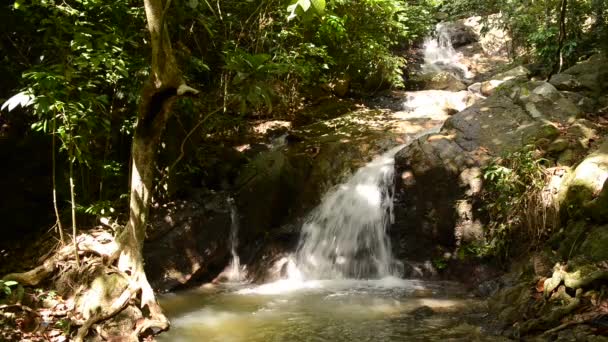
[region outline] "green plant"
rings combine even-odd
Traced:
[[[495,159],[482,169],[484,187],[482,196],[483,208],[489,219],[489,223],[486,228],[486,245],[481,248],[477,246],[475,253],[485,255],[491,255],[503,258],[507,257],[514,246],[512,245],[518,236],[523,238],[517,241],[529,248],[544,237],[551,226],[551,221],[547,219],[552,213],[548,203],[542,198],[542,190],[545,185],[545,169],[543,165],[545,160],[539,157],[533,146],[527,146],[520,151],[512,152],[501,158]]]
[[[8,281],[0,280],[0,293],[2,293],[6,296],[10,296],[12,293],[12,288],[18,285],[18,282],[14,281]]]
[[[444,258],[436,258],[432,260],[433,267],[438,270],[443,270],[447,268],[448,264],[446,259]]]

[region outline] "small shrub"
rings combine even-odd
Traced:
[[[537,157],[535,149],[528,145],[523,150],[511,153],[502,158],[495,159],[482,169],[483,175],[484,187],[482,199],[485,203],[482,208],[489,218],[489,223],[486,227],[486,246],[475,248],[475,252],[484,256],[494,256],[504,260],[517,247],[527,249],[534,248],[535,243],[546,236],[552,225],[550,219],[554,213],[542,195],[543,190],[546,183],[544,159]],[[519,242],[518,246],[513,244]]]

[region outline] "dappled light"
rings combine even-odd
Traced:
[[[608,333],[608,2],[596,0],[507,1],[473,0],[290,0],[171,1],[65,0],[61,1],[11,1],[0,9],[3,59],[0,86],[0,180],[4,203],[0,208],[0,341],[261,341],[593,341]]]

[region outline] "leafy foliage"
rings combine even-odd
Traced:
[[[10,296],[12,293],[12,288],[18,285],[19,284],[15,281],[6,281],[0,280],[0,294],[4,294],[6,296]]]
[[[511,242],[519,234],[523,234],[531,244],[544,236],[550,227],[547,220],[547,209],[541,195],[545,182],[544,159],[538,157],[535,150],[532,146],[527,146],[523,150],[511,153],[502,158],[496,159],[483,168],[484,189],[483,194],[484,210],[488,216],[490,222],[486,230],[486,236],[488,243],[484,246],[470,246],[477,255],[492,255],[502,258],[506,258],[512,249]]]
[[[557,55],[561,0],[537,1],[521,1],[509,0],[505,1],[489,0],[480,1],[468,0],[458,0],[454,1],[443,1],[440,5],[441,9],[454,16],[481,15],[495,13],[501,13],[499,22],[495,24],[511,33],[513,41],[513,57],[519,57],[524,56],[546,65],[552,65],[555,61]],[[603,38],[608,36],[608,6],[604,0],[578,0],[567,2],[566,23],[566,34],[562,54],[566,65],[573,64],[579,59],[599,50],[607,51],[608,45]]]
[[[208,96],[189,104],[179,103],[178,121],[188,123],[182,127],[187,132],[201,121],[206,120],[196,133],[200,137],[242,131],[248,120],[263,117],[293,117],[307,97],[323,84],[344,78],[349,78],[354,89],[367,90],[402,85],[401,73],[406,63],[399,51],[421,39],[430,28],[433,3],[429,1],[381,0],[295,0],[290,2],[279,0],[228,0],[222,1],[190,0],[170,5],[167,15],[169,35],[186,80],[197,89],[204,89]],[[59,206],[65,208],[70,204],[66,193],[68,173],[73,173],[77,194],[75,205],[81,215],[93,216],[122,211],[124,187],[127,183],[130,146],[141,85],[148,76],[147,58],[148,44],[142,2],[132,0],[17,0],[0,10],[4,35],[0,41],[6,54],[0,67],[6,80],[0,89],[0,102],[7,104],[2,111],[2,121],[22,120],[30,132],[56,137],[57,167]],[[158,150],[169,155],[179,148],[178,137],[165,138]],[[192,158],[179,164],[183,169],[200,170],[196,165],[187,165],[201,158]],[[176,156],[167,156],[160,159],[171,165]],[[223,113],[207,119],[206,113]],[[159,164],[159,172],[167,168]]]

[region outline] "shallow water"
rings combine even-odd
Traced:
[[[469,322],[480,321],[482,316],[473,314],[482,304],[460,291],[457,284],[387,278],[380,280],[338,280],[297,282],[288,280],[257,286],[234,285],[225,287],[205,288],[163,296],[160,302],[172,323],[171,331],[159,335],[158,341],[481,341],[497,341],[496,337],[485,335],[480,327]],[[426,314],[416,310],[424,305],[433,309],[434,313]]]

